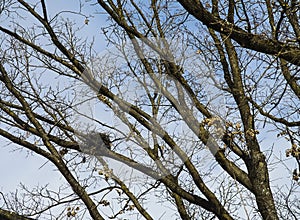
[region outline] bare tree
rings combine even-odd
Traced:
[[[132,0],[82,1],[70,5],[55,7],[56,1],[37,1],[9,0],[0,2],[1,59],[0,64],[0,135],[7,140],[6,145],[12,149],[24,149],[43,158],[48,167],[55,168],[64,179],[58,189],[52,190],[47,184],[33,188],[22,184],[16,192],[1,192],[1,202],[0,217],[4,219],[91,219],[114,219],[135,218],[153,219],[164,218],[167,212],[175,219],[300,219],[298,198],[300,170],[299,105],[300,92],[299,81],[300,50],[299,5],[298,1],[196,1],[192,0],[164,1],[136,1]],[[153,211],[151,201],[157,205],[156,209],[163,212]],[[271,144],[263,141],[267,138],[274,140]],[[289,176],[284,178],[286,170]]]

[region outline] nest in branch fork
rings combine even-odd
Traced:
[[[109,134],[105,133],[95,132],[90,132],[85,138],[85,142],[83,152],[90,153],[88,154],[98,155],[102,154],[105,150],[109,149],[110,151],[112,144],[112,143],[110,139]]]

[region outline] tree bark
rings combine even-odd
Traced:
[[[26,217],[18,214],[14,212],[5,210],[4,209],[0,209],[0,219],[3,220],[35,220],[32,218]]]

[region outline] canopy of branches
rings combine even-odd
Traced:
[[[32,179],[29,185],[21,183],[11,191],[7,191],[7,186],[0,184],[0,219],[206,219],[300,219],[299,187],[300,151],[300,72],[300,2],[295,0],[238,1],[154,0],[88,0],[84,1],[32,0],[2,0],[0,4],[0,130],[2,158],[14,158],[20,154],[24,159],[4,164],[0,169],[1,179],[10,182],[10,176],[18,177],[18,172],[14,172],[9,176],[2,173],[22,167],[29,161],[35,161],[35,170],[20,170]],[[37,171],[47,172],[48,179],[34,177]]]

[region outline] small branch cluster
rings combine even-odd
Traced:
[[[101,204],[104,206],[109,206],[110,204],[110,202],[106,200],[102,200],[98,203]]]
[[[296,145],[298,144],[292,144],[292,147],[291,148],[286,150],[286,157],[287,157],[291,156],[297,158],[295,159],[300,160],[300,147],[298,146]]]
[[[300,158],[300,147],[296,145],[298,144],[293,143],[291,148],[286,150],[286,157],[290,157],[291,156],[295,158],[299,165],[299,169],[300,167],[300,162],[299,164]],[[300,171],[299,173],[297,169],[294,169],[292,178],[294,181],[298,181],[300,178]]]
[[[75,217],[77,213],[77,212],[79,209],[79,207],[73,208],[75,207],[70,208],[72,207],[68,207],[67,210],[67,217]]]
[[[300,178],[300,172],[297,171],[297,169],[294,169],[293,174],[293,180],[298,182],[298,181]]]
[[[102,176],[102,174],[107,182],[110,177],[111,179],[112,174],[112,170],[106,169],[102,170],[104,169],[100,169],[98,172],[98,174]]]
[[[222,137],[224,134],[224,130],[225,132],[224,126],[222,124],[222,120],[218,117],[213,117],[211,118],[206,118],[202,121],[202,125],[203,124],[210,128],[213,127],[213,130],[209,132],[219,137]]]

